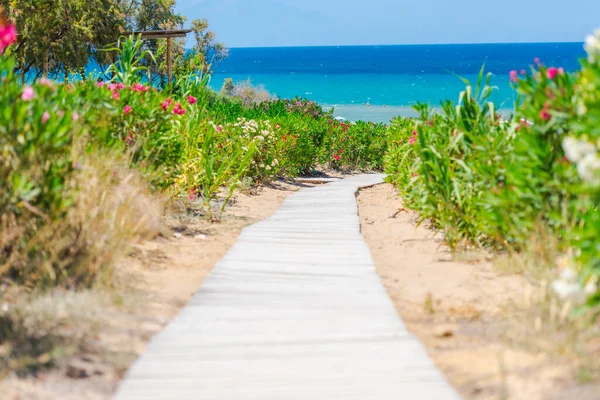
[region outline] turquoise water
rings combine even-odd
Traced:
[[[493,73],[491,85],[498,86],[492,98],[499,109],[512,110],[516,96],[509,83],[509,71],[514,70],[530,70],[536,56],[543,64],[563,67],[567,72],[579,69],[579,59],[585,56],[582,43],[524,43],[516,44],[433,45],[312,47],[246,48],[230,48],[230,55],[216,70],[210,83],[213,88],[219,91],[225,78],[232,78],[236,81],[250,80],[256,85],[263,85],[269,92],[282,98],[304,97],[336,109],[336,113],[349,119],[363,119],[386,122],[394,115],[415,115],[410,107],[419,102],[429,103],[434,106],[447,99],[456,101],[465,84],[458,77],[463,77],[475,84],[480,67],[485,64],[486,71]],[[98,65],[90,64],[85,72],[99,69]]]
[[[343,111],[353,119],[366,119],[386,121],[397,111],[405,115],[412,115],[410,107],[419,101],[435,105],[446,99],[456,101],[465,84],[458,77],[464,77],[475,83],[480,69],[485,63],[486,71],[493,73],[491,84],[498,87],[492,98],[500,109],[513,109],[515,94],[509,83],[509,73],[512,69],[529,71],[537,56],[547,65],[561,66],[569,72],[579,68],[579,59],[585,55],[582,43],[528,43],[523,44],[431,45],[323,47],[266,48],[247,48],[231,49],[229,58],[217,68],[211,82],[212,88],[219,90],[225,78],[233,78],[235,82],[250,79],[256,85],[262,85],[270,92],[282,98],[305,97]]]

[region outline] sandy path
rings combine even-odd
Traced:
[[[147,350],[128,373],[116,396],[118,400],[217,399],[271,400],[338,399],[373,399],[456,400],[458,396],[429,359],[420,343],[406,331],[380,281],[359,228],[355,192],[359,187],[381,182],[382,175],[366,174],[351,177],[316,188],[303,190],[290,196],[276,213],[269,218],[245,229],[237,242],[218,264],[189,304],[164,330],[154,337]]]
[[[64,400],[109,399],[131,363],[143,352],[149,339],[164,327],[192,297],[214,266],[227,252],[237,239],[242,229],[263,219],[274,213],[289,195],[305,185],[293,184],[282,182],[255,190],[253,194],[239,194],[232,205],[228,208],[221,223],[210,223],[194,212],[198,205],[190,204],[188,209],[173,210],[168,214],[166,236],[136,246],[129,257],[122,260],[117,266],[116,287],[115,291],[82,293],[77,295],[85,300],[86,314],[94,318],[95,330],[83,332],[87,337],[86,345],[56,368],[41,374],[37,379],[12,377],[0,383],[0,400]],[[90,326],[73,320],[73,330],[87,330]],[[56,307],[61,308],[59,295]]]
[[[546,355],[517,349],[508,345],[504,333],[511,315],[509,305],[523,299],[524,279],[520,276],[501,275],[489,262],[479,261],[470,263],[454,261],[448,250],[431,230],[416,225],[417,214],[404,209],[395,189],[390,185],[384,184],[359,192],[358,200],[362,232],[369,246],[382,281],[406,325],[425,345],[429,354],[465,399],[521,399],[525,400],[548,399],[600,399],[597,387],[579,387],[573,379],[569,363],[564,360],[555,360]]]

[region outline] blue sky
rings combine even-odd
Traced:
[[[208,19],[219,40],[231,47],[296,46],[395,44],[471,43],[583,41],[588,33],[600,26],[600,0],[571,0],[567,2],[555,0],[503,0],[499,1],[483,0],[178,0],[178,11],[190,19],[203,17]]]

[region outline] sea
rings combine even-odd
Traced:
[[[428,103],[435,107],[447,99],[457,101],[460,93],[466,87],[461,77],[475,84],[481,68],[492,74],[491,84],[496,87],[492,99],[499,109],[510,110],[514,108],[516,94],[510,85],[509,74],[511,70],[523,70],[530,71],[537,57],[544,65],[562,67],[567,71],[576,71],[580,65],[579,60],[585,56],[583,43],[509,43],[503,44],[402,45],[390,46],[279,47],[275,48],[232,48],[227,59],[218,65],[211,79],[211,86],[218,91],[227,77],[237,82],[250,79],[253,85],[262,86],[272,94],[282,98],[303,97],[320,103],[327,108],[334,108],[334,113],[350,120],[365,120],[385,122],[398,115],[411,116],[416,114],[412,106],[419,102]]]

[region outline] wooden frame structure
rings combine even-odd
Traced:
[[[184,38],[193,30],[162,30],[160,31],[140,31],[128,32],[124,34],[127,36],[132,35],[139,36],[144,40],[167,39],[167,63],[168,83],[170,84],[172,80],[172,76],[173,72],[172,67],[172,38]]]

